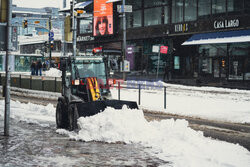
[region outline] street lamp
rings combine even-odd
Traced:
[[[126,58],[126,46],[127,48],[126,39],[126,14],[124,9],[125,7],[125,0],[109,0],[105,3],[111,3],[115,2],[122,1],[122,11],[121,9],[123,20],[123,40],[122,55],[123,53],[122,58],[122,64],[123,76],[123,80],[125,80],[125,76],[124,67],[125,66],[124,61]]]

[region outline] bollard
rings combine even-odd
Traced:
[[[120,100],[120,82],[118,82],[118,100]]]
[[[141,84],[139,84],[139,95],[138,99],[139,97],[138,102],[140,106],[141,103]]]
[[[19,76],[19,88],[21,88],[21,73]]]
[[[30,89],[32,89],[32,76],[30,76]]]
[[[166,109],[166,87],[164,87],[164,109]]]
[[[56,81],[57,83],[57,78],[55,76],[55,85],[54,83],[55,89],[54,88],[55,93],[57,91],[56,88],[57,84]]]
[[[42,79],[42,89],[44,92],[44,77],[40,78]]]

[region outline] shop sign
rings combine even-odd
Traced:
[[[158,45],[153,45],[152,50],[153,53],[158,53],[160,49],[160,46]]]
[[[168,52],[168,46],[161,46],[160,51],[160,53],[165,54],[169,53]]]
[[[77,39],[78,42],[85,41],[93,41],[94,39],[94,37],[90,36],[78,36]]]
[[[229,20],[217,21],[219,20],[214,21],[214,29],[218,29],[229,28],[235,28],[240,26],[240,22],[239,19],[232,19],[234,20]]]
[[[187,23],[185,24],[176,24],[175,27],[175,32],[187,32],[188,30],[188,24]]]

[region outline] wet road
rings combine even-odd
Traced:
[[[112,144],[97,142],[90,142],[72,141],[67,137],[57,134],[55,125],[49,125],[45,127],[35,124],[30,124],[23,122],[18,122],[15,120],[11,119],[10,131],[11,137],[3,137],[3,118],[0,117],[0,167],[13,167],[44,166],[68,166],[80,167],[85,166],[156,166],[165,165],[169,164],[151,155],[146,150],[150,148],[144,148],[139,145],[118,143]]]

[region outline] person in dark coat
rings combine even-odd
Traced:
[[[43,71],[46,71],[47,67],[45,62],[44,61],[42,67],[43,65]]]
[[[41,60],[38,60],[37,65],[37,76],[39,71],[39,73],[40,77],[42,74],[42,65]]]
[[[30,67],[31,69],[31,75],[35,75],[36,63],[34,61],[33,59]]]

